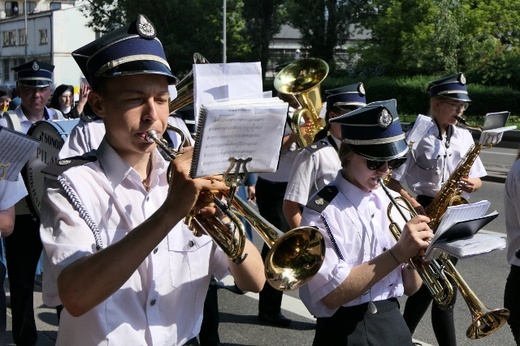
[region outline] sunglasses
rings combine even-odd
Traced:
[[[461,109],[465,111],[469,107],[469,103],[463,103],[457,104],[447,101],[442,101],[445,103],[451,106],[453,110],[459,111],[457,110]]]
[[[402,165],[406,160],[408,158],[404,157],[400,157],[402,158],[397,158],[392,160],[386,161],[378,161],[370,160],[366,159],[367,164],[367,168],[370,170],[377,170],[381,168],[387,161],[388,163],[388,168],[392,170],[392,169],[396,169]]]

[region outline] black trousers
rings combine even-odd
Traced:
[[[412,341],[412,337],[402,317],[397,299],[393,298],[387,300],[374,302],[377,308],[377,313],[373,314],[367,311],[367,303],[352,307],[342,307],[331,317],[317,319],[316,330],[313,346],[337,345],[338,346],[354,345],[361,346],[365,345],[406,346],[413,345]]]
[[[520,299],[518,299],[518,293],[520,290],[520,267],[512,265],[509,275],[507,279],[505,287],[504,300],[504,307],[510,310],[510,316],[507,322],[509,325],[517,345],[520,345]]]
[[[42,245],[39,232],[40,223],[39,220],[35,220],[29,215],[17,215],[15,221],[15,228],[12,234],[5,238],[6,255],[7,267],[9,279],[12,319],[13,339],[17,346],[24,345],[35,345],[37,338],[37,332],[34,314],[34,308],[33,295],[36,271],[38,263],[42,250]]]
[[[258,177],[256,184],[256,197],[257,203],[261,216],[271,223],[281,231],[286,233],[289,229],[289,226],[283,214],[283,202],[285,191],[287,187],[287,182],[274,182]],[[280,313],[283,293],[284,292],[274,289],[267,281],[259,294],[259,312],[271,315],[276,315]],[[262,259],[265,259],[270,249],[265,243],[261,251]]]
[[[454,291],[454,297],[450,305],[447,309],[440,309],[436,303],[432,304],[431,315],[432,325],[438,344],[445,346],[456,345],[456,334],[454,322],[454,306],[456,302],[457,292],[456,286],[452,284]],[[413,334],[417,326],[427,310],[433,299],[426,286],[423,284],[420,289],[406,300],[403,316],[412,334]],[[433,198],[428,196],[419,195],[416,200],[425,208],[432,202]],[[456,258],[451,257],[451,260],[454,265],[458,262]]]
[[[220,344],[219,331],[218,333],[219,324],[218,292],[217,291],[218,287],[214,278],[212,278],[208,290],[204,305],[203,314],[203,318],[199,335],[200,345],[203,346],[212,346]]]
[[[6,268],[3,262],[0,259],[0,345],[5,345],[6,327],[6,320],[7,320],[6,316],[7,312],[6,307],[6,295],[4,285],[6,274]],[[0,257],[4,256],[3,255],[3,246],[0,238]]]

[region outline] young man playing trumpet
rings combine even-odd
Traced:
[[[220,279],[230,271],[241,290],[259,292],[265,281],[260,254],[252,243],[246,242],[246,259],[239,265],[232,262],[208,236],[195,237],[182,220],[194,207],[201,213],[216,217],[217,213],[204,191],[227,189],[221,178],[191,179],[189,174],[192,152],[188,150],[171,162],[171,178],[168,183],[168,163],[156,149],[156,144],[147,140],[147,131],[154,130],[161,134],[165,132],[169,113],[169,97],[168,86],[174,79],[152,23],[141,14],[137,20],[73,52],[73,56],[92,87],[88,100],[94,112],[104,120],[106,134],[99,148],[74,161],[66,168],[54,173],[57,179],[49,183],[42,205],[42,222],[41,235],[45,250],[44,293],[45,303],[51,306],[63,304],[57,341],[57,345],[98,345],[105,344],[128,345],[197,345],[204,301],[212,274]]]

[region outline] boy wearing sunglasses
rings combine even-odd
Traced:
[[[330,121],[340,123],[342,142],[339,154],[342,166],[335,179],[311,198],[303,210],[301,226],[317,226],[326,238],[326,248],[324,262],[316,276],[305,286],[300,289],[300,297],[311,313],[317,317],[317,324],[314,345],[413,345],[412,338],[400,311],[397,299],[404,294],[413,294],[423,282],[417,272],[404,264],[408,259],[422,253],[428,246],[427,240],[433,236],[427,224],[429,220],[425,215],[419,215],[410,220],[397,219],[403,232],[397,242],[389,229],[390,221],[387,215],[387,207],[392,202],[380,185],[392,168],[396,168],[403,163],[403,157],[408,150],[397,114],[395,99],[372,103]],[[393,210],[392,215],[398,214],[398,210]]]

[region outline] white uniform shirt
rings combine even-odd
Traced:
[[[516,251],[520,249],[520,171],[520,160],[517,160],[510,169],[505,184],[504,206],[505,208],[505,218],[507,237],[507,259],[509,264],[517,266],[520,266],[520,259],[516,257]]]
[[[446,148],[446,136],[443,137],[442,141],[438,139],[439,132],[437,126],[431,126],[423,139],[414,145],[412,151],[408,153],[408,158],[405,164],[392,172],[392,177],[401,182],[405,181],[413,192],[419,195],[423,195],[435,197],[444,183],[448,180],[450,175],[457,167],[474,142],[471,133],[467,130],[453,125],[453,134],[448,148]],[[481,160],[477,157],[469,173],[469,178],[484,177],[487,173]],[[462,193],[465,198],[469,197],[469,193]]]
[[[80,317],[73,317],[64,309],[61,315],[57,345],[181,345],[199,333],[204,302],[212,273],[219,279],[226,275],[228,268],[226,256],[208,236],[196,237],[181,221],[144,261],[124,285],[115,293],[103,302]],[[168,191],[166,175],[168,164],[156,151],[153,155],[153,169],[148,193],[143,186],[139,174],[122,160],[104,139],[96,152],[98,160],[81,166],[70,168],[61,175],[66,181],[99,230],[100,239],[104,248],[118,241],[153,214],[164,201]],[[96,251],[94,233],[79,215],[62,188],[54,185],[49,188],[42,202],[41,236],[44,247],[44,282],[43,291],[44,301],[47,305],[54,306],[60,303],[56,287],[56,280],[63,269],[73,262]]]
[[[14,111],[18,117],[21,126],[21,130],[14,129],[21,132],[27,134],[30,128],[35,122],[31,121],[27,118],[23,112],[21,105],[20,105]],[[53,108],[49,108],[45,107],[45,112],[48,116],[48,118],[44,117],[42,120],[58,121],[59,120],[66,120],[62,114]],[[7,121],[4,117],[0,117],[0,125],[5,127],[9,127]]]
[[[15,181],[0,180],[0,211],[5,210],[13,206],[20,200],[28,194],[26,187],[20,173],[17,180]]]
[[[310,197],[328,184],[333,181],[341,167],[341,162],[334,145],[329,141],[330,136],[320,141],[328,144],[313,151],[312,146],[320,146],[323,144],[317,143],[311,144],[299,153],[294,161],[293,166],[285,194],[284,199],[298,203],[304,207]]]
[[[352,268],[366,262],[392,247],[396,242],[389,229],[389,223],[386,211],[390,201],[381,187],[367,194],[343,178],[340,171],[335,179],[329,186],[336,186],[339,191],[321,213],[306,207],[303,212],[301,226],[316,226],[324,236],[326,245],[325,258],[320,270],[311,281],[300,289],[299,293],[301,299],[311,313],[317,317],[331,317],[336,311],[326,307],[321,300],[339,286],[349,275]],[[399,266],[362,295],[343,305],[346,306],[355,306],[372,301],[377,301],[402,296],[404,292],[402,281],[401,267]],[[313,203],[314,195],[309,203]],[[397,214],[395,209],[391,215]]]
[[[80,118],[78,124],[72,129],[59,153],[59,159],[82,155],[84,153],[98,148],[105,134],[105,127],[103,121],[99,119],[91,121],[87,121],[83,118]],[[168,123],[177,127],[184,132],[191,146],[193,144],[193,140],[190,135],[187,127],[183,120],[177,117],[170,116],[168,119]],[[180,142],[180,136],[178,133],[169,130],[168,133],[172,141],[175,148],[177,148]]]

